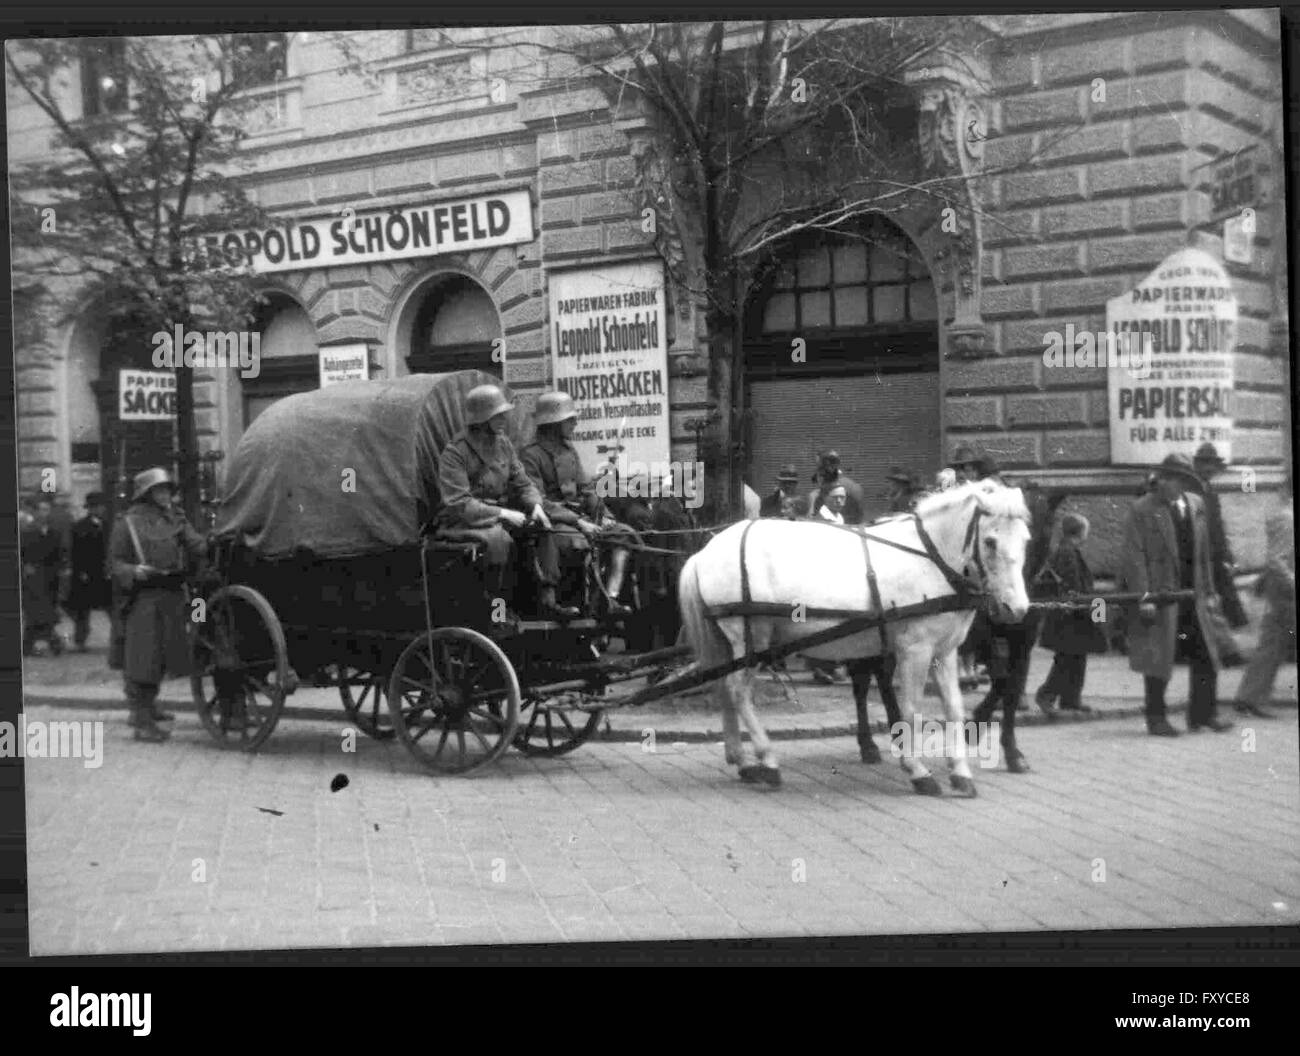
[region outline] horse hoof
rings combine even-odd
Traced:
[[[954,791],[958,794],[967,798],[975,798],[977,795],[977,791],[973,781],[971,778],[954,774],[950,776],[950,783]]]
[[[758,765],[740,767],[739,774],[741,780],[747,783],[760,783],[775,787],[779,787],[781,783],[780,771],[776,768]]]
[[[924,777],[912,779],[912,785],[914,790],[917,794],[931,796],[941,796],[942,792],[939,784],[932,775]]]
[[[1030,767],[1022,753],[1017,751],[1007,753],[1006,759],[1008,772],[1016,774],[1021,774],[1030,772]]]
[[[861,762],[865,764],[877,764],[881,762],[881,755],[879,749],[873,744],[861,747],[860,752],[861,758]]]

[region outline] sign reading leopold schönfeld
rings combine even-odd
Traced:
[[[1231,460],[1237,304],[1231,280],[1222,265],[1202,249],[1186,248],[1170,255],[1131,291],[1107,302],[1106,328],[1119,340],[1128,334],[1147,353],[1140,358],[1141,370],[1130,359],[1110,364],[1108,384],[1111,460],[1114,465],[1155,465],[1173,452],[1192,456],[1203,442],[1212,442],[1225,460]]]
[[[556,387],[574,398],[580,419],[572,440],[588,472],[594,472],[601,463],[614,461],[624,473],[645,472],[636,466],[667,465],[670,450],[664,279],[661,262],[649,261],[554,273],[548,278],[553,369]]]

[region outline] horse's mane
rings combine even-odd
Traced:
[[[926,495],[917,502],[916,513],[922,516],[941,513],[962,505],[973,496],[977,496],[990,514],[1030,521],[1031,517],[1021,489],[1008,487],[990,479],[984,479]]]

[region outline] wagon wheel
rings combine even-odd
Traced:
[[[397,737],[425,767],[443,774],[465,774],[496,760],[510,744],[516,732],[521,694],[513,666],[502,650],[484,635],[466,628],[440,628],[417,636],[403,651],[394,668],[388,689],[389,707]]]
[[[191,648],[191,687],[201,724],[222,747],[253,751],[269,738],[280,717],[290,676],[285,639],[279,619],[265,597],[250,587],[239,585],[220,588],[206,600],[205,619],[196,623]]]
[[[597,730],[604,711],[587,712],[571,708],[542,706],[534,697],[524,703],[525,709],[530,709],[525,719],[521,721],[513,743],[518,750],[529,756],[552,757],[563,755],[583,745]]]
[[[344,709],[350,721],[365,734],[379,741],[390,740],[395,736],[391,715],[385,704],[389,680],[384,675],[363,670],[348,664],[339,664],[337,670],[337,686]]]

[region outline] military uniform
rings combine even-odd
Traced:
[[[151,708],[164,678],[190,674],[190,637],[191,616],[186,603],[185,574],[196,570],[205,553],[205,540],[179,512],[160,509],[146,494],[115,522],[109,546],[109,563],[112,579],[122,603],[118,615],[120,640],[115,645],[116,656],[110,657],[110,666],[122,667],[128,701],[135,707]],[[151,569],[144,580],[137,578],[136,568],[143,565]]]
[[[487,427],[471,426],[459,434],[446,446],[439,459],[438,482],[442,505],[438,515],[436,534],[441,538],[479,542],[484,546],[487,564],[500,570],[510,567],[514,541],[508,527],[499,520],[501,508],[512,508],[526,512],[544,504],[541,492],[531,480],[508,437],[494,434]],[[544,532],[537,535],[537,554],[542,584],[554,586],[558,581],[558,549],[553,533]]]

